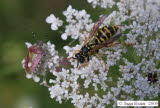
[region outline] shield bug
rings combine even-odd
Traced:
[[[41,82],[45,85],[47,85],[46,80],[46,67],[47,69],[46,62],[47,60],[45,55],[46,55],[47,52],[44,47],[45,44],[41,41],[34,44],[35,45],[30,45],[28,48],[27,56],[26,57],[23,64],[25,69],[25,71],[27,74],[27,78],[32,78],[36,81],[34,82],[39,82],[40,78],[37,76],[43,76],[43,82]]]
[[[32,45],[28,43],[27,45],[27,43],[25,44],[29,47],[28,48],[27,54],[25,60],[22,61],[23,66],[25,70],[27,78],[33,78],[37,83],[40,79],[41,76],[43,79],[42,83],[40,83],[48,87],[50,87],[47,84],[46,78],[47,76],[47,72],[51,72],[56,71],[56,67],[60,66],[59,65],[59,58],[58,53],[55,49],[54,44],[49,43],[51,42],[44,43],[41,41],[38,42]]]
[[[42,61],[44,52],[42,48],[43,43],[41,42],[39,42],[33,45],[28,48],[27,56],[26,56],[24,65],[25,69],[25,70],[28,74],[32,74],[37,72],[36,71],[38,70],[38,68],[40,65]]]

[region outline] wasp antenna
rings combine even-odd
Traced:
[[[69,60],[73,58],[74,57],[71,57],[67,58],[67,60]]]
[[[66,59],[68,60],[73,59],[77,59],[73,57],[69,57],[69,58]]]

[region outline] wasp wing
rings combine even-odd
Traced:
[[[96,51],[104,47],[109,47],[109,45],[110,45],[122,36],[122,33],[120,33],[111,38],[107,41],[106,41],[101,44],[96,46],[92,49],[90,50],[90,54],[92,54]]]
[[[99,27],[103,22],[107,16],[105,15],[101,15],[100,17],[96,22],[92,28],[89,34],[89,35],[85,40],[85,44],[84,42],[85,45],[89,43],[97,30],[98,30]]]

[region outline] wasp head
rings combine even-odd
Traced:
[[[81,54],[82,53],[76,53],[75,56],[77,60],[81,63],[84,63],[85,59],[84,58]]]

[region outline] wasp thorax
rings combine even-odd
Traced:
[[[85,59],[84,58],[81,54],[82,53],[77,53],[75,56],[77,60],[81,63],[84,63]]]
[[[89,49],[85,46],[81,48],[82,53],[85,55],[87,54],[89,50],[87,50]]]

